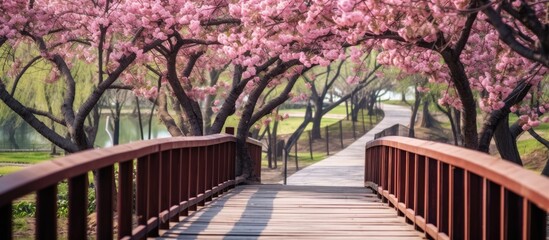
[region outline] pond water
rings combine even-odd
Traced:
[[[25,123],[16,129],[15,138],[20,149],[50,149],[50,142],[28,125]],[[121,116],[120,131],[120,144],[141,140],[139,128],[139,121],[137,117],[129,114]],[[98,135],[94,144],[97,147],[105,147],[112,146],[112,142],[108,134],[105,129],[105,124],[107,116],[106,114],[101,116]],[[157,117],[153,117],[151,131],[151,138],[156,138],[169,137],[170,135],[164,125],[160,123]],[[13,145],[10,143],[8,135],[4,127],[0,127],[0,149],[14,149]],[[144,138],[148,140],[148,117],[143,119],[143,126]]]

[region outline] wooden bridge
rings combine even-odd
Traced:
[[[37,203],[36,226],[36,239],[55,239],[57,232],[57,184],[67,180],[69,188],[68,239],[86,239],[88,231],[87,213],[88,175],[93,171],[97,176],[95,196],[97,223],[94,233],[96,239],[143,239],[149,237],[176,238],[287,239],[420,239],[547,239],[547,213],[549,209],[549,180],[512,164],[484,154],[449,145],[399,137],[385,137],[367,144],[366,148],[364,187],[289,186],[275,185],[239,185],[245,180],[236,175],[235,152],[235,137],[224,134],[201,137],[173,138],[146,141],[74,154],[30,167],[17,173],[0,178],[0,239],[13,239],[12,204],[17,198],[36,192]],[[249,139],[248,146],[256,167],[256,174],[260,174],[261,144]]]

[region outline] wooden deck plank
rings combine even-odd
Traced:
[[[171,229],[164,232],[161,239],[317,239],[424,239],[424,234],[414,230],[413,226],[405,223],[403,218],[397,216],[396,211],[380,201],[371,191],[365,188],[351,187],[284,186],[278,185],[253,185],[251,186],[241,186],[213,201],[187,217],[181,218],[179,223],[172,224]]]

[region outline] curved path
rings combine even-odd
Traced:
[[[385,118],[372,130],[345,149],[336,154],[289,177],[289,184],[306,186],[259,185],[247,185],[239,186],[185,218],[162,235],[162,239],[243,239],[308,239],[425,239],[424,234],[416,231],[412,225],[406,224],[403,218],[398,216],[394,208],[384,203],[368,188],[363,187],[364,152],[366,142],[372,139],[375,133],[397,123],[406,123],[409,119],[410,112],[403,107],[384,105]]]
[[[290,176],[287,181],[289,185],[303,185],[326,186],[352,186],[363,187],[364,183],[364,168],[365,146],[367,142],[374,139],[375,133],[379,132],[395,124],[399,124],[408,125],[411,113],[409,108],[393,105],[388,105],[384,104],[382,107],[385,114],[383,120],[367,133],[346,148],[331,156],[319,162],[305,168]]]

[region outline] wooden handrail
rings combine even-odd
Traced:
[[[242,181],[236,175],[235,156],[236,150],[235,145],[236,137],[225,134],[195,137],[178,137],[150,140],[115,146],[110,148],[91,150],[73,154],[38,164],[0,178],[0,239],[12,239],[12,204],[15,199],[34,192],[37,194],[36,238],[55,239],[57,216],[57,184],[67,179],[69,186],[69,239],[85,239],[87,231],[87,209],[88,173],[94,171],[97,177],[96,202],[97,223],[96,232],[96,239],[111,239],[113,235],[113,202],[115,197],[117,203],[118,239],[142,239],[148,236],[158,236],[158,229],[167,229],[170,221],[178,221],[179,216],[185,216],[189,210],[193,210]],[[260,166],[261,154],[261,143],[249,138],[247,142],[250,154],[256,165]],[[115,181],[114,167],[118,167],[118,177]],[[135,214],[137,220],[136,227],[131,224]],[[260,168],[255,168],[255,174],[260,177]],[[117,197],[112,195],[116,186]],[[134,207],[133,198],[136,203]]]
[[[547,212],[549,212],[549,179],[534,173],[510,162],[479,152],[451,145],[403,137],[391,136],[369,142],[366,147],[365,172],[365,186],[370,187],[418,228],[434,239],[545,239],[547,234]]]

